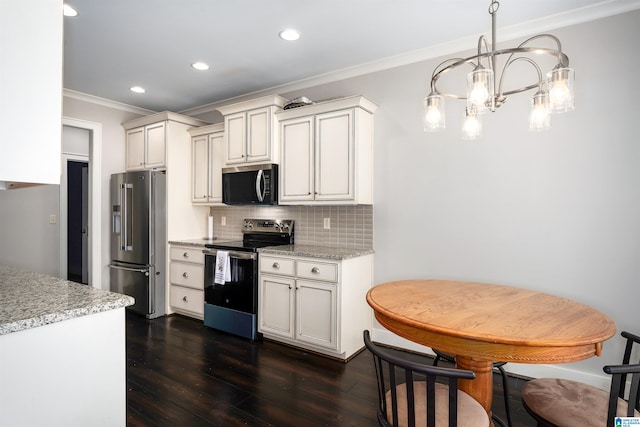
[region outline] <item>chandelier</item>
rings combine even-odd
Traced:
[[[530,102],[529,129],[535,131],[544,130],[550,128],[550,114],[566,112],[575,109],[574,94],[574,70],[568,67],[570,59],[562,52],[560,40],[551,34],[540,34],[529,38],[516,47],[496,50],[496,16],[500,2],[492,0],[489,7],[489,12],[492,18],[492,30],[491,51],[484,35],[479,38],[478,43],[477,54],[466,58],[451,58],[440,63],[433,71],[430,84],[430,93],[424,100],[423,126],[425,131],[430,132],[445,128],[444,97],[466,99],[465,118],[462,129],[464,139],[474,139],[481,135],[481,115],[489,111],[493,112],[505,103],[509,95],[537,89]],[[468,65],[473,69],[467,76],[467,85],[466,96],[439,92],[437,86],[439,79],[455,68]],[[526,63],[533,67],[537,75],[537,80],[529,82],[518,88],[505,90],[503,83],[508,70],[514,63]],[[544,77],[540,67],[533,59],[537,55],[551,56],[556,64]],[[556,48],[530,46],[532,41],[550,40]],[[501,69],[497,68],[497,58],[507,56]]]

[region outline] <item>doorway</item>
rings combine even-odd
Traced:
[[[67,160],[67,279],[73,281],[84,284],[88,284],[88,180],[89,163],[83,161]]]
[[[82,204],[86,210],[87,223],[83,237],[86,247],[86,251],[82,250],[82,263],[86,264],[86,268],[81,267],[79,271],[85,270],[86,278],[78,280],[95,288],[102,288],[103,276],[108,276],[108,270],[102,267],[102,246],[101,214],[101,181],[102,124],[68,117],[63,117],[63,136],[62,173],[60,189],[59,221],[60,243],[60,277],[68,278],[68,239],[67,235],[68,221],[68,197],[78,194],[85,194]],[[85,163],[89,166],[86,170],[86,191],[67,190],[68,183],[67,171],[69,161]],[[68,145],[69,141],[76,139],[68,136],[74,134],[81,137],[76,140],[82,145]]]

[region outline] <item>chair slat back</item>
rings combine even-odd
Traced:
[[[421,406],[426,406],[426,427],[436,427],[436,381],[448,385],[448,419],[450,427],[457,427],[458,389],[458,379],[475,379],[475,375],[472,371],[439,367],[421,363],[407,359],[388,349],[374,344],[370,338],[369,331],[363,331],[365,347],[373,354],[374,364],[376,372],[378,395],[378,420],[381,426],[398,426],[402,415],[406,416],[409,427],[416,427],[416,407]],[[406,392],[404,405],[407,409],[407,414],[399,414],[399,398],[398,387],[404,385]],[[425,387],[426,402],[415,402],[416,391],[415,387]],[[391,408],[387,403],[387,392],[391,395]],[[391,410],[391,417],[387,416]],[[391,418],[391,424],[387,421]]]

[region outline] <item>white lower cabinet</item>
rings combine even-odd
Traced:
[[[204,309],[204,255],[201,248],[177,246],[172,245],[170,249],[170,305],[172,310],[178,313],[194,318],[203,319]]]
[[[371,328],[372,314],[366,302],[366,294],[372,284],[372,266],[373,254],[340,260],[330,260],[319,258],[295,257],[261,254],[259,258],[260,262],[258,328],[264,337],[296,346],[341,359],[346,360],[363,348],[362,331]]]

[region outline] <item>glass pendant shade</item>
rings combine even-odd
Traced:
[[[467,109],[465,119],[463,123],[462,134],[462,138],[465,140],[474,140],[478,138],[481,134],[482,130],[482,124],[479,117],[474,111],[470,113]]]
[[[550,110],[547,92],[537,92],[531,100],[531,106],[529,118],[529,130],[534,131],[540,131],[550,129]]]
[[[575,73],[573,69],[569,68],[555,68],[547,74],[547,81],[549,96],[549,105],[552,113],[560,113],[570,111],[575,108],[574,87]]]
[[[441,95],[432,93],[424,99],[423,126],[425,132],[433,132],[445,128],[444,101],[444,97]]]
[[[474,111],[477,113],[483,113],[493,109],[494,89],[494,75],[493,70],[484,68],[480,66],[467,75],[467,107],[468,111]]]

